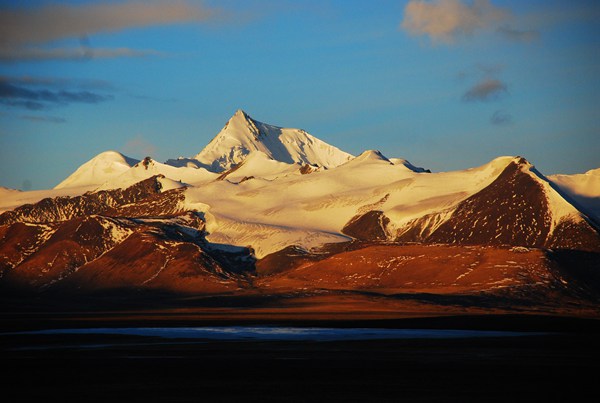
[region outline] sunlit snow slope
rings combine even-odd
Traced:
[[[548,179],[557,186],[561,190],[567,194],[587,211],[594,215],[595,219],[600,223],[600,168],[591,170],[583,174],[565,175],[560,174],[548,176]]]

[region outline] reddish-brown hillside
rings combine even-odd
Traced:
[[[375,293],[385,295],[408,294],[457,295],[494,295],[526,300],[550,301],[555,296],[575,295],[582,292],[587,295],[591,295],[586,279],[592,278],[590,263],[569,265],[540,249],[481,246],[413,245],[374,244],[336,253],[315,261],[306,260],[300,265],[279,273],[262,277],[257,282],[258,286],[272,292],[291,292],[295,290],[340,290]],[[600,256],[596,254],[588,254],[588,259],[597,260]],[[599,284],[594,284],[595,290],[592,294],[597,295]]]
[[[210,293],[234,290],[247,281],[244,273],[253,271],[254,260],[248,249],[234,247],[224,248],[206,242],[204,230],[205,224],[201,215],[193,212],[184,213],[180,206],[183,199],[182,188],[163,192],[156,177],[152,177],[124,190],[119,189],[87,194],[72,198],[63,197],[43,200],[33,205],[27,205],[0,215],[0,286],[13,289],[39,290],[60,289],[66,291],[125,289],[155,289],[174,292],[193,292]]]
[[[523,158],[518,162],[511,162],[491,184],[479,192],[459,203],[449,219],[435,227],[436,220],[431,218],[439,213],[434,213],[413,222],[397,231],[396,242],[416,242],[470,245],[507,245],[533,247],[572,249],[600,252],[600,233],[591,222],[584,219],[566,219],[554,227],[552,209],[548,202],[547,191],[541,184],[541,179],[536,179],[530,174],[523,171],[527,162]]]

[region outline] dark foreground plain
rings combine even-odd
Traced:
[[[199,402],[270,401],[315,402],[348,401],[360,402],[375,401],[575,401],[587,392],[595,393],[600,365],[600,325],[597,320],[528,315],[489,315],[369,320],[310,321],[300,320],[270,321],[266,319],[230,320],[224,317],[211,320],[162,316],[121,319],[105,313],[86,316],[4,313],[0,338],[3,369],[2,385],[3,395],[23,401],[132,401]],[[55,328],[72,328],[142,326],[220,326],[235,325],[315,326],[322,327],[507,330],[525,332],[524,336],[483,338],[346,341],[225,341],[129,336],[82,334],[75,335],[9,334],[16,331]]]

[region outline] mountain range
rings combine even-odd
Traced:
[[[600,168],[583,174],[545,176],[521,156],[499,157],[482,166],[460,171],[433,173],[400,158],[388,158],[379,151],[369,150],[355,157],[301,130],[264,124],[239,109],[211,142],[194,157],[171,159],[162,164],[148,157],[140,161],[110,150],[91,159],[51,190],[23,192],[0,188],[0,288],[19,293],[76,293],[154,290],[185,295],[251,294],[290,295],[311,299],[320,294],[371,293],[384,297],[407,295],[483,296],[510,299],[526,305],[583,304],[596,313],[600,279],[596,272],[600,263]]]

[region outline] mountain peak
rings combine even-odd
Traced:
[[[235,113],[233,114],[224,127],[222,131],[230,126],[240,128],[244,128],[248,129],[253,136],[258,136],[260,133],[260,128],[256,125],[260,125],[276,127],[277,126],[267,125],[257,121],[251,117],[248,113],[241,109],[237,109]],[[227,134],[233,134],[230,130]]]
[[[101,184],[111,178],[124,172],[139,162],[138,160],[126,156],[116,151],[111,150],[100,153],[93,158],[82,165],[72,174],[56,186],[55,189],[89,186],[93,187]]]
[[[366,150],[359,155],[345,163],[344,166],[354,166],[365,163],[384,163],[392,165],[394,164],[378,150]]]
[[[369,149],[360,154],[356,159],[373,160],[382,160],[388,162],[389,162],[389,159],[382,154],[379,150]]]
[[[342,164],[352,158],[351,155],[310,135],[303,130],[276,126],[260,122],[250,117],[245,111],[238,109],[215,138],[198,154],[194,158],[215,172],[223,172],[242,162],[251,152],[261,151],[274,160],[290,164],[305,164],[316,165],[328,168],[332,168]]]
[[[246,120],[250,119],[251,121],[251,117],[245,111],[241,109],[237,109],[236,111],[230,120],[234,118],[242,118]]]

